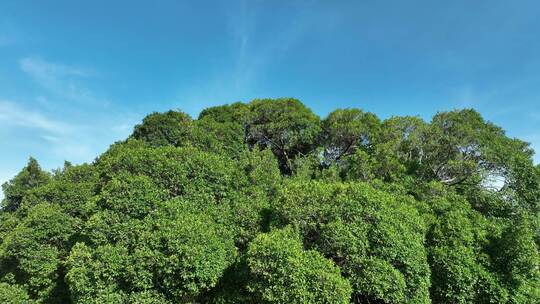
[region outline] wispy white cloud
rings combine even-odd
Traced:
[[[107,100],[95,96],[94,92],[84,85],[83,80],[87,78],[95,77],[99,74],[92,69],[83,67],[66,65],[62,64],[49,62],[37,57],[28,57],[20,60],[19,63],[20,69],[29,76],[39,85],[50,93],[58,97],[68,100],[87,104],[104,106],[108,104]]]
[[[116,114],[97,123],[81,121],[65,121],[55,119],[43,112],[14,102],[0,100],[0,129],[10,129],[3,135],[12,143],[17,145],[24,157],[31,155],[43,162],[43,168],[49,170],[61,166],[65,159],[75,163],[90,162],[101,153],[113,142],[124,138],[128,136],[136,121],[131,117],[125,117]],[[12,176],[11,172],[2,172],[10,166],[8,159],[0,159],[0,181],[5,181]],[[17,134],[24,134],[22,137]]]
[[[42,135],[41,138],[49,142],[55,143],[60,141],[60,138],[55,136],[49,135]]]
[[[57,134],[64,134],[73,131],[74,126],[64,122],[55,120],[48,117],[38,111],[23,107],[13,102],[0,100],[0,123],[7,126],[15,126],[38,129],[44,131]]]
[[[254,35],[265,25],[260,23],[259,18],[261,7],[255,3],[248,1],[244,1],[239,12],[235,11],[230,14],[229,19],[229,29],[236,55],[234,69],[232,75],[234,82],[235,89],[242,91],[249,90],[253,83],[257,81],[259,75],[264,75],[266,68],[275,60],[279,60],[279,58],[285,54],[313,27],[320,23],[321,20],[328,20],[323,16],[315,16],[305,13],[305,10],[293,10],[294,17],[285,22],[269,36],[265,39],[261,40],[259,35]]]
[[[108,105],[108,100],[92,87],[92,82],[99,81],[102,76],[93,69],[51,62],[35,57],[22,58],[18,63],[20,70],[39,87],[34,98],[27,99],[22,102],[0,96],[0,130],[8,130],[0,133],[1,140],[11,145],[16,154],[0,159],[0,183],[11,179],[15,173],[14,169],[22,167],[21,161],[31,155],[38,159],[43,168],[48,170],[62,166],[65,159],[75,163],[91,162],[113,142],[124,138],[130,133],[133,125],[140,120],[140,115],[135,115],[128,111],[109,106],[106,111],[98,109]],[[18,165],[13,165],[16,158]],[[95,115],[97,109],[100,115]]]
[[[283,20],[276,28],[268,27],[260,17],[264,14],[264,8],[259,3],[251,1],[243,1],[240,6],[231,6],[227,12],[227,32],[229,40],[229,50],[232,56],[229,61],[230,64],[216,70],[215,74],[203,79],[196,79],[189,83],[184,83],[179,89],[177,106],[191,115],[195,116],[204,108],[218,104],[249,100],[258,97],[284,97],[278,93],[274,96],[268,92],[261,92],[260,80],[265,77],[273,63],[282,59],[307,34],[314,28],[326,22],[333,23],[329,14],[309,12],[305,8],[306,1],[301,9],[292,4],[291,17]],[[271,29],[262,36],[260,33],[262,29]]]
[[[20,65],[22,70],[40,79],[45,80],[49,80],[52,78],[57,78],[67,76],[89,77],[95,75],[95,73],[87,69],[75,67],[52,63],[43,60],[39,58],[24,58],[20,60]]]
[[[92,148],[93,144],[90,139],[95,139],[96,135],[93,131],[101,128],[92,128],[83,124],[75,124],[54,119],[37,110],[22,106],[13,102],[0,100],[0,128],[11,128],[14,130],[9,134],[18,134],[21,128],[26,128],[35,130],[33,137],[23,137],[19,139],[19,143],[23,143],[28,151],[42,151],[43,155],[33,155],[39,158],[44,157],[51,159],[66,159],[78,162],[90,161],[96,156]],[[45,164],[45,167],[51,168],[55,167],[55,165]]]

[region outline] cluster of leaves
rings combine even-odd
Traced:
[[[384,120],[358,109],[337,109],[322,120],[296,99],[266,99],[205,109],[196,120],[181,111],[149,114],[128,139],[114,144],[91,164],[71,165],[49,173],[42,170],[34,159],[14,178],[2,186],[5,195],[0,212],[0,303],[430,303],[540,303],[540,166],[534,166],[529,144],[506,136],[503,130],[469,109],[437,113],[429,123],[417,117],[392,117]]]

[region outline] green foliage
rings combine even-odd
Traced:
[[[366,151],[370,151],[376,138],[380,124],[379,120],[373,113],[365,113],[358,109],[339,109],[329,114],[322,123],[324,132],[323,139],[325,143],[325,150],[326,162],[338,161],[343,157],[352,154],[359,149]]]
[[[183,112],[169,111],[165,113],[153,113],[145,117],[142,124],[135,126],[132,137],[143,141],[153,146],[162,146],[167,145],[182,146],[189,137],[192,126],[192,118]]]
[[[87,218],[92,212],[95,205],[93,197],[97,189],[98,177],[96,170],[91,166],[86,164],[78,166],[66,166],[62,171],[58,171],[49,182],[41,186],[28,191],[23,200],[22,207],[27,208],[43,202],[59,205],[66,213],[76,217]]]
[[[478,112],[470,109],[460,111],[442,112],[434,116],[428,130],[424,132],[423,136],[426,143],[423,148],[425,160],[420,173],[423,177],[436,179],[446,184],[453,185],[468,183],[478,184],[489,174],[504,174],[505,162],[509,155],[518,156],[523,155],[530,158],[530,152],[523,142],[513,140],[505,137],[503,130],[489,122],[485,122]]]
[[[501,238],[497,251],[496,260],[509,289],[511,298],[511,303],[534,303],[540,301],[540,253],[534,239],[534,233],[532,229],[530,221],[526,218],[520,218],[516,224],[509,227],[504,232]]]
[[[28,164],[11,180],[2,185],[2,189],[4,193],[4,198],[2,202],[2,209],[6,211],[14,211],[18,209],[21,204],[24,197],[29,190],[36,188],[48,182],[50,178],[50,175],[42,170],[38,163],[34,158],[30,158]]]
[[[191,145],[197,147],[202,150],[213,152],[233,157],[238,157],[238,155],[248,149],[244,143],[244,129],[242,125],[231,122],[219,122],[209,119],[195,121],[191,139]]]
[[[121,280],[125,272],[129,257],[125,248],[121,246],[109,245],[104,245],[93,250],[82,243],[77,243],[72,249],[70,254],[66,262],[68,270],[66,276],[66,280],[70,288],[72,300],[84,303],[88,302],[97,304],[97,300],[109,302],[110,300],[103,300],[106,298],[111,299],[115,298],[122,299],[122,293],[118,292],[118,281]]]
[[[202,212],[196,210],[190,211],[190,206],[179,201],[169,201],[150,218],[148,230],[151,233],[146,233],[141,236],[142,248],[137,248],[135,265],[149,262],[146,253],[152,253],[154,264],[149,267],[160,270],[154,276],[154,280],[176,301],[191,299],[199,293],[216,285],[223,272],[232,262],[235,254],[235,250],[232,238],[229,233],[214,223],[211,218]],[[142,271],[136,271],[136,276],[147,275]]]
[[[337,109],[322,120],[296,99],[280,98],[219,106],[203,110],[196,120],[179,111],[149,114],[128,139],[115,143],[91,164],[73,165],[66,162],[63,168],[47,173],[32,157],[20,173],[2,186],[5,195],[0,208],[0,303],[131,303],[135,304],[206,303],[498,303],[540,303],[540,165],[533,165],[531,150],[526,142],[507,137],[502,129],[483,119],[476,111],[469,109],[437,113],[429,123],[417,117],[391,117],[381,122],[374,114],[357,109]]]
[[[415,209],[410,197],[396,196],[377,190],[366,184],[360,183],[330,183],[297,181],[285,185],[278,196],[279,205],[277,207],[279,222],[286,224],[291,224],[299,228],[307,245],[316,248],[338,264],[350,280],[355,291],[352,297],[360,301],[381,301],[385,303],[426,303],[429,299],[428,291],[429,283],[429,268],[424,244],[425,225]],[[376,282],[380,284],[377,288],[368,282]],[[382,269],[375,269],[374,265],[380,265]]]
[[[242,125],[228,121],[221,121],[213,119],[209,116],[207,118],[194,121],[186,114],[182,112],[173,111],[169,111],[164,113],[153,113],[149,115],[144,119],[142,124],[136,126],[131,138],[140,140],[153,147],[166,146],[170,145],[178,147],[185,146],[191,146],[196,147],[204,151],[215,152],[230,156],[235,156],[245,148],[244,142],[244,130]]]
[[[156,206],[155,211],[144,219],[141,227],[137,228],[132,226],[124,227],[126,229],[136,229],[138,233],[127,239],[114,239],[92,248],[83,243],[79,243],[74,246],[67,261],[67,272],[66,276],[73,299],[82,302],[98,297],[115,295],[121,298],[133,297],[132,292],[146,293],[149,301],[162,298],[183,302],[194,300],[198,294],[215,286],[225,270],[231,263],[235,255],[232,236],[224,229],[214,222],[210,216],[189,203],[178,200],[171,200]],[[124,231],[113,230],[112,234],[123,235]]]
[[[514,155],[510,167],[506,176],[506,186],[503,190],[511,200],[507,200],[510,205],[517,206],[520,212],[531,213],[540,213],[540,166],[534,166],[529,160],[529,158],[523,155]]]
[[[276,230],[266,234],[260,234],[250,245],[247,255],[247,259],[252,280],[250,282],[250,290],[258,295],[263,302],[268,303],[349,303],[351,288],[349,282],[341,276],[339,269],[330,261],[321,256],[318,252],[312,250],[304,251],[299,238],[292,229],[287,228],[283,230]]]
[[[150,177],[157,186],[167,191],[172,197],[179,196],[199,196],[207,194],[211,195],[217,200],[225,199],[230,189],[235,189],[238,181],[236,177],[237,169],[232,162],[225,157],[217,154],[205,152],[195,148],[187,147],[177,148],[168,146],[153,148],[133,142],[129,142],[125,144],[116,146],[99,160],[98,165],[104,177],[109,179],[119,175],[144,175]]]
[[[229,122],[237,124],[242,125],[246,124],[250,119],[251,114],[250,105],[238,102],[228,105],[223,105],[205,109],[201,112],[199,116],[199,120],[211,119],[217,122],[224,123]]]
[[[292,162],[295,157],[309,153],[315,144],[320,132],[320,125],[319,118],[301,103],[297,100],[293,99],[284,98],[275,100],[265,99],[255,100],[250,103],[250,119],[248,123],[246,132],[247,136],[246,141],[248,145],[272,150],[280,162],[280,166],[285,173],[289,173],[292,167]]]
[[[131,218],[139,219],[143,218],[156,208],[159,203],[167,199],[167,193],[156,186],[149,177],[142,175],[138,175],[134,176],[130,175],[121,175],[109,181],[102,189],[101,199],[98,205],[105,209],[111,210],[120,214],[128,216]]]
[[[374,155],[378,177],[387,180],[398,180],[404,177],[405,173],[413,174],[417,172],[422,163],[423,145],[425,142],[422,135],[429,126],[420,118],[404,116],[406,117],[392,117],[383,121],[374,145]]]
[[[62,260],[69,250],[71,245],[70,240],[77,227],[78,221],[62,211],[59,206],[46,203],[42,203],[31,208],[25,218],[20,221],[4,238],[0,247],[0,277],[11,278],[17,283],[24,286],[26,291],[32,298],[53,300],[56,296],[62,297],[56,289],[63,288],[62,277]]]
[[[13,304],[30,303],[29,298],[25,290],[18,286],[0,282],[0,302],[7,304]]]

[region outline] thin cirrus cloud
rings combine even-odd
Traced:
[[[96,125],[95,120],[89,120],[86,115],[81,115],[80,107],[73,107],[74,102],[86,107],[90,112],[84,112],[88,114],[97,109],[108,105],[109,101],[90,87],[89,82],[101,76],[95,69],[44,60],[40,57],[27,57],[19,60],[19,69],[38,85],[38,96],[35,108],[50,108],[53,100],[56,105],[67,103],[71,106],[61,108],[62,121],[52,119],[35,110],[29,111],[28,109],[9,102],[3,102],[2,107],[6,109],[5,117],[11,117],[11,124],[37,128],[47,132],[39,137],[51,143],[70,143],[76,142],[78,146],[83,145],[80,141],[81,136],[74,136],[77,132],[83,134],[88,143],[93,141],[95,136],[106,134],[115,137],[126,134],[129,130],[126,124],[132,120],[125,112],[120,112],[109,109],[105,119]],[[76,155],[86,154],[76,147],[72,147],[66,150],[74,151]],[[73,137],[79,138],[74,142]],[[78,109],[73,111],[69,109]]]
[[[88,77],[93,75],[94,73],[84,69],[77,67],[68,66],[60,64],[51,63],[38,58],[27,57],[20,60],[20,65],[22,70],[32,75],[41,80],[49,81],[53,78],[64,76],[73,76]]]
[[[20,70],[36,87],[34,100],[13,101],[13,99],[0,97],[0,128],[10,130],[2,136],[9,138],[17,138],[17,144],[23,146],[27,154],[22,159],[31,155],[37,158],[45,169],[51,169],[62,165],[63,161],[67,160],[77,163],[92,161],[94,157],[105,150],[110,142],[124,138],[129,132],[133,118],[124,111],[116,111],[111,108],[98,119],[91,116],[106,104],[107,100],[94,91],[90,85],[94,79],[101,76],[93,69],[44,60],[38,57],[26,57],[18,61]],[[0,167],[7,167],[6,161],[0,160]],[[18,162],[22,161],[19,156]]]
[[[17,143],[25,147],[24,156],[17,157],[18,167],[22,167],[25,159],[30,156],[36,157],[45,170],[60,167],[65,159],[77,163],[88,162],[105,150],[110,142],[124,138],[129,134],[130,126],[127,122],[119,122],[118,126],[111,124],[90,125],[83,123],[73,123],[55,119],[33,108],[10,101],[0,100],[0,129],[9,130],[5,135],[9,138],[17,138]],[[0,184],[10,179],[14,175],[10,159],[0,159]],[[104,138],[106,143],[100,142]]]
[[[16,103],[9,101],[0,101],[0,123],[5,126],[10,126],[30,128],[56,134],[66,134],[71,132],[75,127],[64,122],[58,121],[50,118],[37,111],[28,109],[21,106]]]
[[[20,130],[27,129],[34,133],[41,134],[38,136],[49,143],[46,146],[50,148],[60,147],[59,143],[62,139],[67,137],[75,131],[75,126],[64,122],[53,119],[36,110],[11,101],[0,100],[0,128],[4,130],[10,130],[7,136],[20,136]],[[14,159],[0,159],[0,185],[12,178],[16,173],[13,168]],[[19,137],[19,143],[27,142],[26,143],[30,150],[36,146],[32,143],[27,143],[28,138],[24,137]],[[0,201],[3,196],[0,190]]]
[[[239,9],[230,10],[226,12],[227,22],[226,32],[230,40],[228,47],[231,53],[230,63],[222,69],[218,69],[203,79],[187,82],[178,88],[177,104],[181,102],[181,109],[194,116],[206,107],[214,106],[222,102],[246,101],[252,98],[260,97],[262,84],[261,78],[268,72],[268,68],[275,62],[286,56],[290,49],[295,47],[302,37],[315,27],[320,17],[332,23],[325,12],[316,16],[299,11],[298,15],[285,22],[284,27],[278,30],[272,30],[266,35],[257,35],[265,27],[265,23],[258,18],[264,14],[264,10],[257,6],[250,5],[245,1]],[[265,93],[264,97],[272,97],[271,94]]]
[[[92,69],[55,63],[44,60],[38,57],[29,57],[19,60],[20,69],[42,88],[56,97],[72,102],[76,102],[91,105],[105,105],[108,103],[105,99],[96,97],[92,91],[84,85],[84,80],[90,78],[96,77],[98,74]]]

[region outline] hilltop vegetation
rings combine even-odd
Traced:
[[[507,137],[502,129],[483,119],[479,113],[469,109],[438,113],[428,123],[417,117],[394,117],[384,120],[358,109],[338,109],[322,119],[295,99],[262,100],[207,108],[195,119],[180,111],[149,114],[127,139],[114,144],[91,164],[70,165],[48,173],[32,158],[16,177],[2,186],[5,196],[0,213],[0,303],[425,303],[540,303],[540,167],[533,164],[531,147],[523,141]]]

